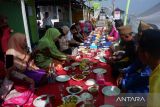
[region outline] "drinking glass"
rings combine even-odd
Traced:
[[[94,104],[94,103],[93,99],[88,99],[88,98],[84,100],[84,107],[95,107]]]
[[[100,73],[97,74],[97,79],[96,79],[98,84],[100,85],[104,85],[105,82],[104,75]]]
[[[64,96],[63,91],[64,93],[64,85],[62,84],[61,83],[58,87],[60,91],[60,96],[63,97]]]

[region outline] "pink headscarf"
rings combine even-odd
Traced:
[[[113,41],[117,41],[119,38],[119,34],[115,26],[112,26],[112,30],[109,35],[113,37],[114,38]]]
[[[64,34],[67,35],[69,31],[70,30],[68,26],[63,26],[62,29]]]
[[[10,49],[15,49],[17,51],[21,52],[23,54],[27,54],[27,51],[25,49],[26,44],[27,46],[26,37],[24,34],[20,33],[15,33],[14,36],[13,34],[9,40],[8,45],[9,50]]]
[[[26,42],[26,38],[24,34],[20,33],[15,33],[14,36],[13,34],[9,40],[8,45],[8,49],[6,53],[6,54],[13,55],[14,57],[14,62],[15,64],[19,69],[18,65],[22,66],[23,64],[24,66],[24,68],[20,68],[20,69],[24,69],[26,65],[25,63],[28,62],[29,58],[29,54],[28,56],[26,48],[27,43]]]

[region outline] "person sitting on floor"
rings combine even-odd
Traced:
[[[136,59],[131,65],[130,65],[127,67],[122,69],[119,76],[117,80],[117,83],[120,84],[120,85],[123,90],[127,90],[127,92],[149,92],[149,87],[148,89],[149,82],[149,78],[151,71],[150,67],[146,65],[143,64],[138,57],[138,55]],[[143,30],[150,29],[152,29],[149,26],[143,25],[140,24],[139,29],[138,27],[139,33],[137,34],[141,34]],[[139,38],[136,39],[138,40],[140,38],[140,35],[136,36],[139,37]],[[120,81],[121,79],[121,83]]]
[[[63,26],[61,30],[60,28],[59,30],[61,34],[58,40],[60,49],[60,51],[66,54],[72,55],[70,54],[72,54],[72,50],[69,46],[69,43],[66,38],[66,35],[69,30],[70,29],[66,26]]]
[[[74,47],[76,47],[80,45],[80,42],[76,41],[73,37],[73,33],[76,33],[77,31],[75,27],[71,27],[66,36],[66,38],[68,41],[69,42],[69,46]]]
[[[113,42],[118,41],[119,37],[119,34],[117,29],[115,25],[115,23],[116,22],[112,21],[112,29],[108,37],[107,38],[108,40]]]
[[[82,23],[79,22],[75,23],[75,26],[78,32],[78,35],[82,38],[83,42],[86,38],[87,40],[87,36],[83,31],[81,25],[81,24]]]
[[[116,61],[119,61],[123,59],[123,58],[127,58],[128,56],[129,60],[128,62],[131,64],[135,58],[136,56],[136,42],[134,40],[132,33],[131,27],[129,26],[122,26],[124,27],[120,27],[119,29],[121,40],[120,45],[119,43],[120,47],[119,45],[120,49],[116,52],[114,52],[113,57],[110,58],[114,60]]]
[[[92,31],[93,27],[92,29],[92,25],[91,21],[85,21],[84,24],[83,30],[86,35],[89,36],[89,35]]]
[[[26,38],[24,34],[20,33],[15,33],[14,36],[13,34],[9,40],[8,45],[8,49],[6,53],[6,55],[13,55],[14,60],[14,64],[16,68],[15,72],[15,75],[14,72],[13,71],[13,75],[17,76],[16,75],[17,74],[16,72],[18,72],[26,75],[25,79],[26,78],[29,79],[32,83],[33,81],[37,84],[35,85],[40,85],[42,82],[42,85],[44,81],[42,80],[45,78],[46,74],[44,70],[40,69],[34,64],[34,60],[32,59],[28,49],[27,46]]]
[[[70,29],[71,32],[73,36],[74,40],[78,41],[78,42],[82,43],[84,40],[83,36],[80,34],[75,25],[72,25]]]
[[[113,53],[113,57],[112,55],[109,59],[110,63],[111,61],[111,65],[112,65],[114,70],[112,71],[114,71],[113,74],[115,76],[119,76],[117,75],[118,73],[118,69],[121,69],[128,66],[134,62],[136,58],[136,44],[133,37],[131,27],[129,26],[123,26],[119,28],[119,31],[121,39],[122,39],[120,45],[119,43],[120,47],[120,50],[116,52]]]
[[[136,61],[127,67],[120,70],[121,75],[120,73],[118,80],[117,78],[117,84],[121,87],[123,91],[132,92],[132,93],[135,92],[135,93],[137,92],[141,93],[139,92],[143,93],[141,92],[147,92],[149,91],[148,87],[149,83],[149,78],[151,71],[150,67],[145,65],[138,59]]]
[[[159,107],[160,103],[159,101],[160,95],[160,30],[153,29],[143,30],[140,36],[138,51],[140,53],[138,54],[140,59],[142,62],[143,63],[147,65],[152,69],[151,74],[149,78],[149,95],[147,105],[149,107]]]
[[[21,73],[16,71],[16,68],[14,64],[12,67],[6,68],[6,74],[7,74],[4,79],[2,85],[1,83],[0,92],[0,98],[2,102],[1,104],[3,104],[0,106],[4,107],[13,106],[13,107],[18,106],[22,106],[26,104],[31,97],[33,97],[34,87],[34,82],[33,80],[29,78],[25,75]]]
[[[57,30],[59,29],[53,28],[49,28],[46,32],[44,36],[39,40],[38,45],[36,50],[37,50],[35,57],[35,62],[38,67],[47,69],[50,65],[51,64],[53,63],[53,59],[60,60],[62,61],[67,59],[67,56],[63,53],[58,50],[55,44],[55,43],[58,39],[58,37],[62,34]]]

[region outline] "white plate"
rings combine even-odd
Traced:
[[[60,82],[65,82],[71,79],[70,78],[68,75],[60,75],[56,77],[56,80]]]
[[[105,105],[107,104],[99,106],[100,107],[115,107],[111,105]]]
[[[109,46],[103,46],[104,48],[109,49]]]
[[[101,43],[106,43],[106,41],[101,41]]]
[[[79,104],[77,103],[81,102],[81,98],[79,96],[75,95],[68,95],[64,97],[63,96],[62,101],[65,103],[69,97],[74,96],[78,99],[77,100],[76,104]]]
[[[80,96],[82,99],[84,102],[87,98],[88,99],[92,100],[93,98],[93,97],[90,93],[86,92],[82,93]]]
[[[109,47],[105,46],[104,45],[102,49],[105,50],[109,50]]]
[[[94,69],[93,72],[95,73],[102,74],[107,72],[105,69],[101,68],[96,68],[98,69]]]
[[[100,58],[101,57],[98,56],[94,57],[95,59],[99,60]]]
[[[96,81],[93,79],[89,79],[84,83],[89,86],[96,84]]]
[[[118,87],[114,86],[107,86],[102,89],[102,93],[107,96],[116,96],[120,94],[120,89]]]
[[[85,45],[83,44],[85,43],[80,43],[81,46]]]
[[[71,66],[67,66],[63,68],[65,71],[68,71]]]
[[[33,101],[33,105],[36,107],[45,107],[48,102],[49,104],[49,96],[48,98],[46,94],[39,96]],[[42,98],[45,98],[43,97],[47,97],[46,100],[42,100]]]
[[[84,89],[80,86],[75,85],[76,88],[77,86],[79,89],[79,91],[75,92],[71,92],[70,89],[74,87],[74,86],[66,87],[67,92],[71,94],[78,94],[82,92],[83,90]]]
[[[81,63],[77,62],[75,62],[70,65],[72,66],[77,66]]]

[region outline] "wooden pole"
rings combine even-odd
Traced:
[[[127,0],[126,13],[124,21],[124,25],[127,25],[128,13],[131,0]]]
[[[24,0],[21,0],[21,7],[23,20],[25,32],[27,44],[29,48],[29,51],[32,52],[32,50],[30,40],[29,32],[27,20],[26,12],[25,8],[25,4]]]

